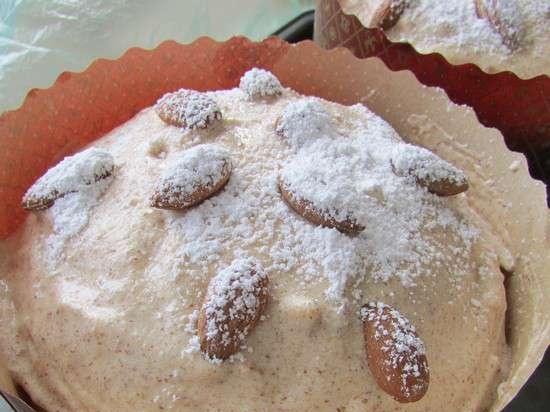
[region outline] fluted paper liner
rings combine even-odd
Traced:
[[[550,235],[549,212],[545,207],[545,186],[529,177],[525,157],[507,150],[499,131],[482,127],[471,109],[452,104],[442,90],[422,86],[409,71],[392,72],[377,58],[359,60],[344,48],[326,52],[309,41],[292,46],[273,37],[257,44],[242,38],[234,38],[220,44],[208,38],[201,38],[190,45],[182,45],[169,41],[152,50],[132,49],[115,61],[98,60],[82,73],[63,73],[50,89],[31,91],[20,109],[0,116],[0,237],[5,238],[14,233],[26,217],[20,206],[21,196],[34,181],[64,156],[72,153],[130,118],[140,110],[151,105],[164,93],[181,87],[209,90],[236,87],[243,72],[254,66],[268,68],[286,85],[304,94],[313,95],[344,104],[363,103],[390,122],[404,138],[434,147],[438,142],[422,141],[421,125],[428,123],[440,128],[442,136],[461,143],[461,151],[478,154],[484,178],[495,180],[490,190],[479,181],[473,180],[469,195],[473,202],[490,207],[492,218],[507,229],[510,235],[506,242],[519,261],[509,286],[511,325],[510,342],[513,352],[511,375],[500,387],[492,411],[500,410],[517,392],[537,366],[550,340],[550,301],[544,297],[550,292],[549,257]],[[0,369],[0,385],[6,385]],[[508,167],[514,162],[519,165],[519,169]]]
[[[392,70],[411,70],[420,82],[428,86],[434,86],[443,88],[453,102],[473,107],[481,123],[487,126],[498,128],[503,134],[510,149],[524,152],[528,157],[533,175],[550,183],[550,163],[544,161],[544,153],[550,154],[550,77],[542,74],[530,79],[522,79],[510,71],[489,74],[474,64],[451,64],[446,57],[438,53],[423,54],[415,50],[414,45],[390,41],[380,29],[366,28],[362,8],[353,8],[348,0],[319,0],[315,16],[315,41],[323,47],[329,49],[342,46],[350,49],[355,56],[362,58],[377,56]]]

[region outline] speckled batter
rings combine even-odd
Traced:
[[[113,182],[88,214],[87,225],[68,238],[54,232],[54,210],[32,213],[18,234],[0,245],[0,328],[0,354],[14,380],[25,388],[36,402],[51,411],[307,411],[480,410],[490,402],[507,361],[504,331],[505,297],[500,267],[506,255],[490,225],[470,207],[469,194],[440,199],[428,193],[413,192],[434,207],[436,215],[454,216],[447,227],[437,224],[421,226],[418,235],[434,258],[417,250],[418,262],[405,262],[395,275],[374,276],[376,259],[368,253],[374,239],[366,232],[353,239],[337,230],[313,226],[287,207],[277,190],[277,174],[296,154],[294,147],[275,133],[275,123],[289,102],[303,98],[287,88],[281,96],[254,100],[238,89],[209,93],[222,110],[223,122],[205,130],[186,131],[163,123],[151,107],[93,144],[113,154],[116,165]],[[270,279],[270,300],[264,318],[247,338],[246,347],[229,361],[218,364],[207,361],[196,347],[195,318],[210,279],[244,252],[260,260]],[[396,308],[414,324],[426,347],[431,379],[427,395],[418,402],[402,406],[378,388],[367,366],[358,310],[368,300],[380,300]],[[229,183],[219,194],[184,213],[151,208],[148,200],[166,162],[185,147],[214,142],[231,150],[234,168]],[[347,107],[319,100],[331,115],[336,129],[343,136],[379,131],[399,143],[391,127],[360,106]],[[380,202],[393,195],[386,186],[378,190]],[[480,234],[465,236],[464,225],[475,228]]]

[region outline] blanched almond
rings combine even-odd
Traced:
[[[370,27],[377,27],[381,28],[385,30],[392,28],[398,21],[401,15],[405,9],[408,4],[408,0],[382,0],[378,6],[374,11],[372,15],[371,20]]]
[[[418,184],[425,187],[431,192],[441,196],[449,196],[458,194],[467,190],[469,186],[467,177],[464,172],[442,159],[427,149],[408,144],[402,144],[395,147],[391,155],[391,162],[394,173],[399,176],[413,176]]]
[[[357,234],[366,228],[358,223],[354,219],[349,217],[346,219],[338,219],[326,211],[319,210],[312,202],[306,199],[296,196],[280,178],[279,183],[279,189],[283,199],[291,209],[307,220],[317,225],[334,228],[344,233],[353,234]]]
[[[224,360],[239,351],[246,338],[252,331],[266,308],[268,301],[268,277],[259,263],[252,259],[238,259],[233,261],[231,265],[218,273],[210,282],[199,315],[197,326],[201,350],[207,358],[212,359]]]
[[[206,94],[193,90],[181,89],[175,92],[166,94],[156,102],[155,109],[159,117],[166,123],[175,126],[182,127],[186,127],[190,129],[202,129],[206,128],[213,123],[222,119],[221,112],[216,102]]]
[[[151,206],[164,209],[184,209],[195,205],[214,195],[225,186],[230,177],[232,166],[229,152],[220,146],[213,144],[204,144],[193,147],[178,154],[167,166],[154,190],[151,200]]]
[[[371,302],[361,309],[366,354],[369,367],[380,388],[390,395],[396,400],[403,403],[419,401],[428,390],[429,382],[429,371],[424,344],[418,336],[414,328],[407,319],[396,310],[380,302]]]

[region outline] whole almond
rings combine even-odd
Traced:
[[[363,333],[368,364],[378,386],[396,400],[402,403],[414,402],[419,400],[426,394],[429,384],[429,371],[424,344],[418,336],[414,328],[406,318],[393,308],[380,302],[371,302],[361,308],[361,315],[363,323]]]
[[[467,190],[469,186],[467,177],[464,172],[442,159],[432,152],[424,148],[408,144],[400,144],[393,149],[391,156],[391,163],[394,173],[399,176],[413,176],[419,185],[425,187],[432,193],[442,196],[449,196],[458,194]]]
[[[319,210],[311,201],[299,197],[294,194],[280,178],[278,185],[280,193],[283,199],[288,206],[305,219],[314,224],[339,230],[341,232],[349,234],[357,234],[366,228],[359,224],[352,218],[342,219],[344,220],[337,219],[329,213]]]
[[[170,125],[192,129],[203,129],[216,122],[222,119],[221,112],[216,102],[206,94],[193,90],[181,89],[175,92],[166,94],[159,99],[155,106],[155,110],[160,118],[166,123]]]
[[[258,262],[251,259],[237,259],[228,267],[221,271],[211,280],[198,317],[197,326],[201,350],[206,357],[210,359],[224,360],[239,351],[246,338],[252,331],[266,308],[268,301],[268,277]]]
[[[426,187],[430,192],[438,195],[443,197],[456,195],[463,192],[467,190],[469,186],[467,180],[461,179],[460,181],[452,180],[448,178],[438,179],[434,180],[417,177],[417,181],[419,185]]]
[[[229,180],[232,169],[232,165],[229,151],[213,143],[195,146],[180,153],[167,165],[151,197],[151,206],[158,208],[179,210],[191,207],[200,203],[220,191]]]
[[[478,17],[486,20],[500,36],[504,44],[512,51],[518,49],[521,45],[524,34],[523,24],[520,18],[521,14],[517,8],[517,4],[515,0],[474,0],[476,9],[476,13]]]
[[[384,30],[387,30],[393,27],[398,21],[403,12],[408,4],[408,0],[382,0],[378,6],[372,14],[370,25],[372,27],[378,27]]]
[[[59,163],[48,171],[31,186],[22,199],[22,207],[27,210],[32,211],[47,209],[53,205],[56,199],[64,196],[69,193],[79,192],[94,184],[111,177],[114,170],[114,160],[111,154],[103,150],[95,148],[90,148],[74,155],[66,157]]]
[[[270,71],[258,68],[253,68],[244,73],[240,80],[239,87],[249,98],[255,99],[272,97],[281,95],[283,90],[281,83]]]

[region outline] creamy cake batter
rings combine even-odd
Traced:
[[[469,193],[441,198],[392,171],[389,156],[402,141],[390,125],[361,105],[346,107],[316,98],[307,98],[285,88],[280,94],[247,94],[239,88],[207,93],[217,104],[224,119],[204,129],[189,130],[165,124],[150,107],[92,145],[111,154],[115,165],[109,186],[93,193],[71,193],[57,200],[52,208],[31,214],[18,234],[0,245],[0,353],[13,378],[47,411],[279,411],[316,410],[365,411],[482,410],[491,400],[506,369],[507,350],[504,333],[505,296],[500,268],[506,253],[487,220],[470,207]],[[270,300],[263,317],[247,338],[244,348],[225,362],[207,360],[199,350],[196,321],[209,280],[243,255],[257,258],[269,277]],[[416,403],[399,404],[377,386],[367,365],[359,310],[365,302],[377,300],[393,306],[411,321],[424,343],[430,370],[430,385],[426,396]],[[212,142],[230,151],[233,167],[229,182],[219,193],[187,211],[162,210],[150,207],[150,195],[170,160],[186,148]],[[343,202],[366,229],[353,236],[308,222],[284,204],[276,184],[282,172],[299,177],[303,167],[320,175],[315,196],[329,208]],[[285,138],[275,132],[283,123],[289,132]],[[475,166],[460,165],[468,174]]]

